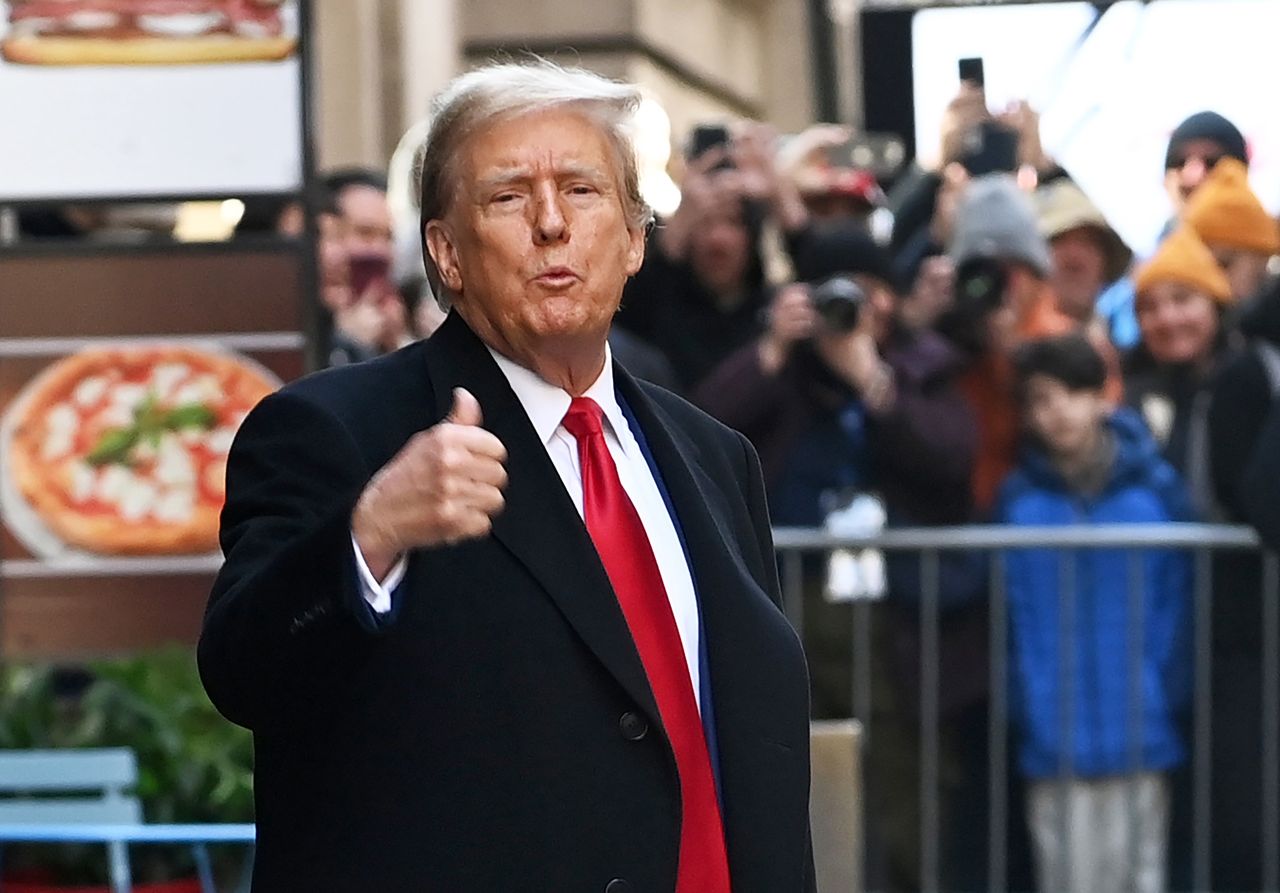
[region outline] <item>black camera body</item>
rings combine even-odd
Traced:
[[[994,258],[978,257],[966,261],[957,268],[955,286],[955,302],[957,306],[980,316],[985,316],[998,308],[1003,301],[1008,282],[1008,275],[1003,264]]]
[[[825,280],[811,289],[811,297],[813,306],[823,325],[830,331],[841,333],[852,332],[858,325],[863,308],[867,301],[867,295],[860,285],[849,276],[837,275]]]
[[[1004,303],[1008,286],[1008,274],[1003,264],[997,259],[977,256],[962,263],[957,270],[953,305],[937,322],[938,331],[963,350],[974,355],[980,354],[989,347],[988,323],[991,317]]]

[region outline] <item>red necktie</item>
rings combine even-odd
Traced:
[[[615,593],[640,656],[676,759],[682,798],[682,819],[676,893],[730,893],[729,875],[722,823],[708,749],[681,639],[651,545],[637,512],[622,486],[601,429],[602,410],[592,399],[574,398],[562,424],[577,440],[581,469],[585,521]]]

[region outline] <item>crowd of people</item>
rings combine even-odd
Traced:
[[[979,88],[966,83],[947,111],[935,159],[915,162],[890,184],[828,160],[849,132],[820,125],[786,141],[756,122],[732,128],[730,139],[685,159],[679,208],[650,232],[643,266],[628,286],[609,345],[630,371],[678,392],[751,440],[760,454],[774,525],[837,528],[871,498],[873,527],[987,523],[1031,526],[1200,520],[1253,524],[1274,544],[1280,459],[1280,227],[1248,184],[1248,142],[1230,121],[1208,110],[1172,125],[1163,175],[1170,203],[1168,226],[1154,255],[1137,259],[1091,200],[1041,148],[1035,113],[1023,104],[993,117]],[[1010,879],[1052,890],[1188,888],[1190,882],[1193,625],[1192,563],[1171,549],[1144,552],[1138,584],[1122,551],[1080,551],[1065,592],[1059,551],[1033,548],[1006,556],[1013,807],[1027,822],[1012,824]],[[834,559],[806,566],[805,634],[817,717],[849,716],[853,710],[849,591],[876,598],[872,732],[869,751],[870,879],[888,890],[918,885],[920,572],[914,556],[896,554],[856,572],[880,577],[840,591]],[[1261,561],[1248,553],[1214,558],[1212,612],[1212,861],[1214,889],[1257,889],[1260,875],[1261,700],[1264,646]],[[986,886],[988,606],[987,556],[945,552],[940,584],[939,693],[943,881],[951,889]],[[416,278],[392,284],[393,235],[384,179],[370,171],[337,171],[312,199],[318,207],[319,289],[335,364],[363,360],[434,332],[444,315]],[[985,170],[971,134],[994,125],[1015,135],[1019,151],[1012,170]],[[283,234],[299,233],[303,217],[292,207],[276,208],[268,225]],[[1130,667],[1141,671],[1140,721],[1131,723]]]

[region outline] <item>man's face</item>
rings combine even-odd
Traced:
[[[385,193],[373,187],[364,185],[352,185],[343,189],[338,196],[337,202],[345,223],[347,253],[356,257],[378,257],[390,262],[393,255],[394,240],[391,214]]]
[[[620,165],[601,127],[577,110],[553,109],[501,120],[476,133],[463,146],[454,197],[444,218],[427,225],[427,244],[445,285],[454,293],[457,310],[488,345],[530,368],[538,368],[540,356],[602,347],[627,278],[638,270],[643,259],[644,231],[629,228],[621,193]]]
[[[1143,341],[1154,359],[1160,363],[1180,364],[1203,362],[1211,355],[1219,324],[1218,309],[1213,299],[1188,286],[1173,282],[1158,282],[1136,297],[1135,309]]]
[[[1061,380],[1042,374],[1035,374],[1030,377],[1026,385],[1025,404],[1026,421],[1029,429],[1053,456],[1065,458],[1080,458],[1091,449],[1096,440],[1097,433],[1107,411],[1107,405],[1101,393],[1090,389],[1070,389]]]
[[[1261,289],[1266,278],[1269,259],[1267,255],[1246,250],[1219,246],[1209,246],[1216,260],[1225,273],[1231,285],[1232,297],[1239,302],[1254,297]]]
[[[1214,140],[1199,138],[1188,140],[1181,144],[1171,160],[1173,166],[1166,170],[1165,187],[1175,211],[1180,214],[1190,196],[1201,184],[1219,160],[1227,154],[1225,148]]]
[[[992,317],[995,338],[993,343],[1003,346],[1006,351],[1011,350],[1021,342],[1034,313],[1044,297],[1045,282],[1038,273],[1024,263],[1011,261],[1005,263],[1006,285],[1001,308]]]
[[[349,268],[346,244],[345,223],[338,215],[322,212],[316,217],[317,233],[317,252],[321,299],[331,313],[336,313],[350,306],[354,299],[350,286]]]
[[[743,216],[742,202],[735,194],[725,194],[710,205],[692,234],[690,245],[690,263],[700,282],[713,293],[722,294],[739,291],[743,288],[750,257],[751,236]]]
[[[1106,254],[1101,243],[1101,235],[1091,228],[1080,227],[1058,235],[1050,243],[1052,259],[1051,283],[1062,311],[1076,320],[1086,321],[1092,318],[1097,297],[1105,284]]]

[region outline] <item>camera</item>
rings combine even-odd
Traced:
[[[811,299],[815,310],[825,327],[830,331],[842,333],[850,332],[857,327],[863,306],[867,301],[867,294],[850,276],[836,275],[820,283],[811,290]]]
[[[960,265],[956,273],[955,290],[955,302],[957,306],[984,315],[1000,307],[1006,289],[1008,277],[1003,264],[996,259],[979,257],[967,261]]]
[[[1008,283],[1008,275],[1003,264],[994,258],[977,257],[962,263],[957,270],[953,304],[938,321],[937,330],[963,350],[973,354],[980,354],[989,347],[988,322],[991,316],[1003,304]]]
[[[732,144],[732,138],[728,128],[722,124],[699,124],[691,131],[686,151],[686,159],[690,161],[696,160],[712,149],[722,149],[727,152]],[[713,172],[733,168],[732,159],[726,156],[719,161],[712,167]]]

